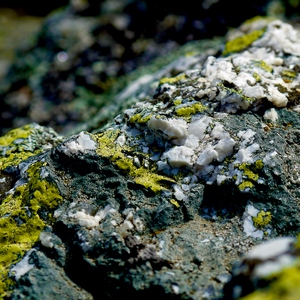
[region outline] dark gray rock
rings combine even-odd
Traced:
[[[117,299],[125,296],[136,299],[146,296],[174,299],[233,299],[261,289],[252,282],[251,267],[253,260],[245,258],[237,272],[232,272],[232,263],[239,261],[254,246],[278,236],[295,236],[299,231],[299,170],[298,141],[300,128],[298,95],[299,91],[299,31],[286,23],[262,19],[250,24],[246,23],[238,30],[245,34],[227,41],[222,54],[207,50],[203,55],[193,54],[179,59],[149,80],[149,84],[154,84],[159,74],[172,74],[172,69],[177,76],[160,78],[155,94],[149,100],[148,88],[143,95],[139,87],[119,98],[126,99],[136,96],[135,104],[106,125],[93,133],[83,131],[76,135],[62,139],[51,130],[33,124],[16,130],[0,138],[0,176],[2,199],[0,211],[1,296],[16,299],[27,297]],[[296,243],[277,255],[291,253],[293,264],[298,254]],[[252,290],[237,283],[242,277],[252,286]],[[273,260],[272,256],[266,258],[266,263]],[[243,273],[246,264],[248,272]]]

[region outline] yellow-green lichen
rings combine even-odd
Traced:
[[[143,167],[144,166],[139,167],[135,166],[132,158],[124,154],[129,153],[134,150],[126,146],[121,146],[115,142],[119,134],[120,131],[108,130],[105,132],[100,134],[94,135],[95,140],[99,143],[99,147],[96,151],[99,155],[107,158],[121,169],[125,171],[130,176],[131,176],[136,183],[150,189],[156,193],[166,189],[165,183],[169,183],[174,182],[174,180],[166,176],[159,175],[154,167],[150,169]]]
[[[239,183],[238,188],[242,191],[243,191],[249,188],[250,189],[254,187],[254,184],[250,181],[247,180],[243,181],[240,185]]]
[[[271,212],[266,212],[262,210],[257,214],[257,216],[256,217],[252,217],[253,223],[256,228],[261,229],[262,229],[271,222],[272,218],[272,216]]]
[[[173,173],[172,178],[174,178],[175,181],[178,182],[182,181],[183,179],[186,175],[186,173],[182,170],[180,170],[176,173],[178,174],[174,174]]]
[[[9,146],[14,142],[17,140],[21,139],[25,139],[32,133],[33,129],[31,125],[26,125],[26,126],[16,129],[10,131],[5,135],[1,137],[0,138],[0,146]]]
[[[29,178],[28,183],[17,187],[14,192],[4,199],[0,206],[0,298],[6,296],[10,288],[14,283],[12,279],[8,277],[9,271],[12,265],[20,261],[27,251],[31,249],[38,240],[40,233],[46,225],[45,220],[41,219],[39,214],[40,210],[47,210],[54,209],[62,199],[55,184],[40,178],[40,170],[44,163],[38,162],[31,165],[27,170]]]
[[[138,113],[134,115],[130,118],[129,122],[132,123],[144,124],[148,122],[152,116],[151,114],[148,114],[144,116],[141,115],[141,113]]]
[[[260,159],[256,161],[255,160],[254,167],[256,171],[261,170],[263,169],[264,165],[262,159]]]
[[[292,300],[299,299],[300,291],[300,267],[298,262],[293,266],[285,268],[277,273],[273,274],[267,278],[271,282],[268,286],[262,289],[259,289],[244,297],[240,298],[242,300],[272,300],[276,299],[285,300]]]
[[[273,68],[268,64],[264,61],[261,60],[257,61],[259,60],[255,61],[257,60],[253,61],[256,66],[267,72],[271,73],[273,70]]]
[[[207,108],[207,107],[200,103],[194,103],[194,104],[187,106],[185,106],[178,108],[175,109],[175,112],[177,116],[185,117],[189,117],[196,114],[196,113],[203,112],[208,109]]]
[[[296,241],[294,245],[295,249],[297,249],[299,252],[300,248],[300,234],[298,234],[297,237]]]
[[[259,21],[263,21],[268,23],[274,20],[274,18],[261,16],[256,16],[254,17],[249,19],[244,22],[243,25],[248,25],[259,22]]]
[[[29,124],[20,128],[12,130],[5,135],[0,138],[0,171],[8,167],[18,165],[22,161],[33,155],[38,154],[42,150],[30,151],[24,149],[24,143],[26,139],[28,139],[34,130],[33,126]]]
[[[260,82],[261,81],[261,77],[258,75],[260,74],[254,73],[252,74],[254,78],[256,81],[256,82]]]
[[[285,70],[281,72],[281,75],[284,76],[292,78],[294,78],[298,75],[297,74],[295,71],[291,70]]]
[[[166,84],[166,83],[170,84],[174,84],[181,80],[185,79],[187,78],[185,74],[183,74],[175,77],[167,78],[163,78],[159,81],[159,85]]]
[[[289,83],[293,81],[297,75],[297,73],[295,71],[291,70],[285,70],[281,72],[282,80],[283,78],[284,82]]]
[[[288,0],[288,2],[292,7],[296,9],[300,4],[300,1],[298,0]]]
[[[242,163],[242,164],[238,166],[238,169],[242,171],[243,171],[243,176],[245,176],[249,179],[255,181],[257,181],[259,177],[258,174],[255,173],[249,168],[250,164],[244,163]]]
[[[179,202],[174,199],[172,199],[171,198],[170,203],[174,205],[175,207],[180,208],[180,204],[178,203]]]
[[[239,52],[250,46],[253,42],[260,38],[264,33],[266,29],[259,29],[261,30],[256,30],[242,36],[236,38],[227,42],[225,46],[225,48],[222,54],[222,55],[226,55],[232,53]]]
[[[182,104],[182,99],[178,98],[176,99],[174,99],[173,102],[175,106]]]
[[[231,88],[224,86],[225,85],[221,83],[217,85],[219,86],[218,87],[222,90],[227,92],[230,93],[238,95],[241,99],[251,104],[252,103],[257,99],[253,97],[248,97],[244,95],[243,96],[243,91],[240,89]]]
[[[238,185],[238,188],[242,191],[248,188],[250,188],[254,187],[253,181],[254,182],[256,182],[259,178],[258,171],[263,169],[263,161],[261,160],[256,160],[254,164],[244,163],[235,165],[236,168],[243,172],[243,176],[247,178],[244,181]]]

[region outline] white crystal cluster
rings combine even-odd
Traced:
[[[268,24],[264,34],[248,48],[242,52],[232,54],[226,57],[208,57],[206,62],[203,67],[199,72],[198,87],[200,88],[197,94],[198,98],[207,98],[211,102],[219,102],[225,112],[234,113],[241,109],[244,110],[258,106],[262,101],[266,100],[272,103],[277,107],[283,107],[287,105],[288,101],[288,96],[293,90],[299,93],[298,86],[300,77],[297,71],[294,71],[294,67],[300,64],[300,33],[290,25],[279,21],[274,21]],[[292,76],[287,79],[286,76]]]
[[[217,122],[212,118],[205,115],[200,115],[196,117],[189,123],[182,119],[171,119],[159,120],[154,117],[150,119],[148,127],[158,136],[161,132],[167,135],[170,141],[170,147],[167,147],[157,162],[158,169],[161,170],[172,168],[186,167],[196,173],[199,172],[204,174],[209,172],[207,168],[213,160],[221,162],[228,156],[233,155],[233,149],[236,143],[230,136],[230,135],[223,127],[221,123]]]
[[[13,266],[11,270],[11,274],[14,275],[15,279],[18,280],[29,271],[35,267],[34,263],[29,262],[30,256],[35,250],[36,249],[32,249],[30,250],[29,250],[23,258],[23,259]]]
[[[254,42],[251,47],[241,53],[233,54],[227,57],[216,58],[212,56],[208,58],[201,72],[203,78],[200,83],[205,85],[205,91],[201,90],[199,96],[208,96],[210,101],[220,101],[226,112],[235,112],[240,109],[245,110],[252,106],[258,105],[262,99],[266,99],[271,102],[277,107],[283,107],[287,105],[288,101],[288,93],[297,87],[299,80],[299,75],[295,74],[296,78],[292,78],[288,81],[283,77],[284,72],[293,71],[293,67],[300,64],[300,34],[290,25],[277,20],[268,25],[266,31],[261,38]],[[231,86],[231,89],[226,89],[226,86]],[[287,58],[286,54],[290,54]]]
[[[252,204],[248,204],[245,209],[245,211],[243,215],[243,229],[247,236],[252,236],[250,237],[262,239],[264,236],[264,231],[261,230],[255,227],[253,221],[252,217],[257,217],[259,210],[255,208]],[[269,235],[270,234],[270,230],[268,229],[267,231]]]
[[[293,246],[295,242],[295,237],[281,237],[261,244],[257,246],[245,256],[244,261],[244,266],[243,270],[245,273],[250,271],[253,278],[263,278],[269,276],[278,272],[285,268],[293,265],[296,261],[295,250]]]
[[[120,212],[109,204],[104,207],[99,209],[96,213],[89,212],[82,208],[82,204],[80,199],[77,202],[69,203],[67,210],[61,209],[57,209],[54,213],[54,217],[57,219],[68,219],[81,226],[83,228],[77,234],[81,242],[80,244],[83,251],[87,252],[91,249],[91,245],[87,240],[85,232],[87,229],[90,234],[95,234],[104,227],[103,222],[106,222],[105,227],[110,226],[115,229],[125,233],[132,230],[141,233],[146,229],[145,225],[139,216],[135,215],[139,208],[127,208]],[[43,246],[46,247],[52,248],[53,244],[51,241],[51,235],[43,231],[40,235],[40,240]],[[115,231],[111,235],[117,235]],[[136,238],[140,238],[137,235]]]
[[[173,185],[173,195],[177,201],[188,201],[188,193],[195,183],[203,180],[208,184],[215,184],[220,185],[228,181],[234,182],[242,191],[247,191],[253,187],[253,181],[263,185],[264,181],[259,175],[259,171],[266,165],[270,167],[274,164],[273,160],[277,154],[275,150],[266,153],[261,151],[261,147],[255,139],[257,133],[251,129],[243,128],[238,132],[233,132],[224,126],[227,115],[248,110],[258,111],[265,103],[269,109],[264,112],[261,123],[276,123],[278,119],[278,109],[287,105],[291,94],[300,93],[298,86],[300,78],[296,68],[300,65],[300,33],[291,26],[280,21],[273,21],[267,25],[263,34],[249,46],[237,53],[219,57],[208,56],[205,63],[196,69],[186,71],[175,78],[164,78],[158,88],[153,101],[139,103],[134,107],[125,111],[123,117],[119,116],[113,129],[119,132],[116,143],[128,151],[132,150],[134,155],[127,154],[128,158],[132,157],[133,163],[136,167],[144,167],[155,166],[156,171],[171,177],[180,174],[180,170],[184,170],[184,176]],[[135,154],[139,152],[144,157],[141,161]]]
[[[96,149],[96,145],[95,141],[92,140],[89,135],[83,132],[81,132],[75,140],[72,140],[65,143],[62,147],[63,147],[63,151],[68,155],[70,155],[79,152],[79,151],[83,153],[87,151],[88,150],[94,150]]]

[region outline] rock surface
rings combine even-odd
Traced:
[[[300,126],[299,109],[300,31],[286,23],[264,19],[246,23],[233,35],[221,49],[206,47],[201,54],[197,52],[182,56],[142,84],[135,82],[119,95],[120,99],[134,98],[134,105],[115,118],[112,122],[92,133],[84,131],[70,137],[62,138],[51,129],[32,124],[14,130],[0,138],[0,256],[0,297],[14,299],[93,299],[118,299],[126,295],[138,300],[144,295],[169,299],[235,299],[246,296],[246,299],[264,299],[282,294],[296,293],[299,285],[298,253],[299,243],[295,237],[300,230],[299,211],[299,138]],[[256,247],[242,261],[242,257],[256,245],[279,236],[291,236]],[[293,285],[289,288],[283,285],[289,270],[293,276]],[[232,272],[232,263],[241,262]],[[152,98],[151,93],[154,84],[157,88]]]
[[[153,0],[135,1],[121,1],[101,0],[94,1],[70,0],[68,6],[52,13],[45,19],[37,34],[28,35],[24,38],[25,29],[31,24],[20,19],[21,29],[16,20],[12,22],[13,26],[6,22],[0,34],[1,45],[9,44],[3,50],[12,48],[17,43],[16,30],[26,43],[22,48],[18,48],[13,62],[5,73],[8,59],[6,54],[3,69],[0,65],[0,102],[1,106],[0,119],[1,124],[0,133],[2,135],[11,129],[19,127],[31,122],[36,122],[41,125],[50,126],[60,133],[79,132],[75,127],[80,123],[84,123],[93,116],[98,115],[98,110],[109,104],[115,94],[123,89],[134,79],[141,78],[141,72],[130,73],[141,66],[148,66],[142,70],[144,74],[151,75],[173,60],[171,52],[190,41],[224,35],[229,28],[239,26],[241,22],[257,15],[284,15],[284,11],[293,5],[295,10],[299,5],[298,1],[261,0],[257,1],[215,0],[208,0],[197,2],[188,0],[185,5]],[[34,1],[27,1],[21,4],[28,8]],[[35,3],[33,8],[36,12],[38,7]],[[152,60],[160,57],[158,63]],[[68,1],[60,1],[61,6]],[[0,15],[0,21],[6,20]],[[99,127],[99,121],[93,129]],[[56,5],[52,2],[46,6]],[[117,115],[124,110],[119,109]],[[15,0],[11,4],[20,2]],[[233,6],[238,13],[234,13]]]

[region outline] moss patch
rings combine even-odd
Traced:
[[[173,100],[173,104],[176,106],[182,104],[182,99],[178,98]]]

